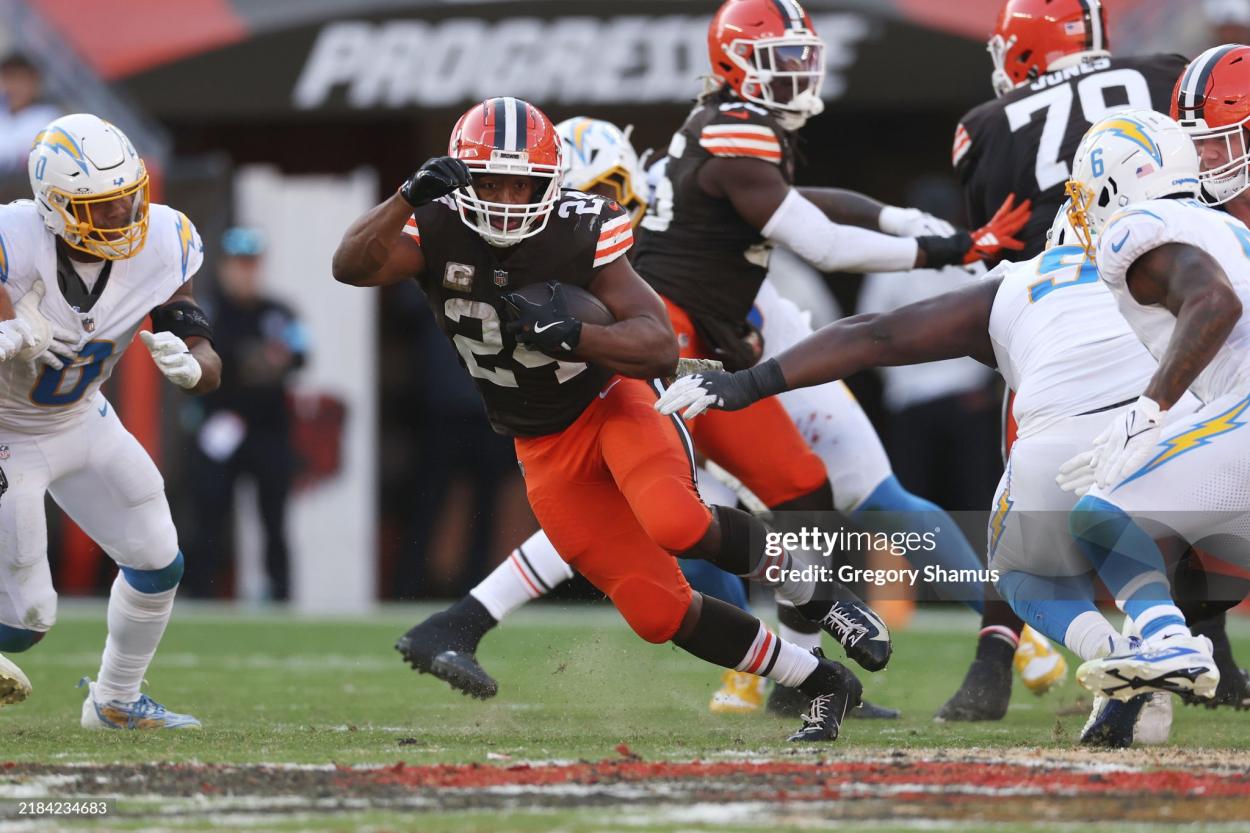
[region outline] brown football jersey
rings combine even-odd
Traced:
[[[503,327],[507,317],[503,296],[526,285],[556,281],[588,288],[600,268],[626,253],[633,241],[629,216],[614,201],[574,191],[563,191],[544,230],[509,248],[493,247],[461,220],[454,198],[446,197],[415,210],[404,231],[421,244],[427,267],[418,279],[432,307],[439,326],[457,349],[462,364],[474,379],[493,427],[503,435],[538,436],[559,432],[574,422],[612,376],[611,370],[581,362],[558,360],[518,342]]]

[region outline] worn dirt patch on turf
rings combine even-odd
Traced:
[[[638,810],[678,812],[701,806],[726,812],[800,807],[813,818],[982,821],[986,822],[1099,821],[1237,822],[1250,819],[1250,781],[1245,756],[1135,752],[1127,754],[1027,753],[1000,755],[900,752],[863,757],[681,762],[640,760],[624,750],[621,758],[591,762],[410,766],[403,764],[376,768],[186,765],[65,766],[0,764],[0,796],[162,798],[162,814],[254,812],[258,809],[332,812],[363,807],[435,811],[629,807]],[[152,809],[134,811],[148,817]],[[1159,760],[1177,759],[1159,767]]]

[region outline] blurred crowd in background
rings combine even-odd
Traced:
[[[158,182],[155,198],[191,215],[206,242],[206,265],[194,285],[213,320],[224,369],[222,390],[198,403],[152,381],[150,368],[130,357],[106,392],[162,465],[188,561],[183,594],[208,598],[332,600],[350,584],[361,599],[444,597],[464,593],[534,529],[509,439],[492,434],[476,393],[414,284],[368,293],[360,310],[341,307],[324,257],[345,221],[389,191],[429,156],[440,155],[459,112],[487,94],[528,97],[556,121],[581,114],[633,125],[637,147],[662,149],[689,109],[707,59],[702,35],[717,0],[632,0],[627,4],[540,0],[460,4],[430,0],[205,0],[188,22],[176,3],[148,0],[85,4],[69,0],[0,0],[0,189],[4,201],[29,197],[25,158],[37,130],[63,112],[90,111],[121,125],[138,144]],[[998,9],[998,0],[812,0],[806,4],[828,46],[827,110],[804,130],[798,182],[849,188],[961,223],[962,199],[948,163],[951,138],[960,115],[993,95],[984,43]],[[1000,472],[1000,383],[992,372],[968,359],[847,380],[878,427],[903,486],[952,510],[988,506]],[[1250,0],[1108,0],[1113,52],[1196,52],[1214,43],[1250,41]],[[974,279],[960,269],[924,283],[894,275],[818,275],[794,262],[785,291],[824,324],[844,314],[892,309]],[[105,589],[110,563],[54,509],[50,553],[61,592],[91,594]],[[309,527],[344,533],[297,534],[301,510]]]

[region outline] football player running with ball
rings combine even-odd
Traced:
[[[524,101],[503,96],[470,108],[453,129],[448,156],[429,160],[391,197],[358,219],[346,232],[332,261],[335,279],[356,286],[377,286],[417,278],[430,300],[440,327],[457,348],[466,370],[474,379],[496,431],[514,436],[531,507],[557,552],[610,598],[634,631],[651,643],[671,642],[709,663],[758,673],[805,692],[811,702],[795,741],[835,740],[845,711],[859,703],[862,686],[845,667],[780,639],[755,618],[734,606],[692,592],[673,556],[706,559],[735,574],[770,582],[809,619],[842,624],[877,633],[878,617],[844,589],[801,582],[787,552],[766,551],[764,524],[746,513],[722,507],[709,510],[695,491],[693,451],[679,421],[656,414],[657,386],[651,381],[674,372],[678,346],[660,298],[637,276],[625,255],[634,240],[629,216],[615,200],[561,189],[561,139],[545,114]],[[586,323],[569,314],[565,292],[558,281],[587,290],[610,311],[612,323]],[[887,633],[847,645],[848,655],[870,671],[883,667],[891,651]],[[550,285],[545,303],[519,291],[535,284]]]
[[[149,201],[149,176],[133,145],[116,127],[90,114],[73,114],[54,120],[37,136],[28,161],[34,199],[0,207],[0,320],[0,334],[19,333],[18,350],[0,349],[0,649],[13,654],[33,647],[55,623],[57,599],[47,560],[44,503],[47,493],[120,567],[107,604],[108,635],[98,676],[89,686],[80,720],[85,728],[148,729],[199,728],[195,717],[173,713],[139,690],[170,617],[184,564],[159,471],[140,444],[124,427],[100,390],[150,313],[154,332],[139,333],[161,373],[191,395],[210,392],[220,384],[220,365],[208,320],[193,299],[191,279],[202,263],[202,245],[192,222],[181,212]],[[0,658],[0,702],[24,699],[31,687],[13,664]]]

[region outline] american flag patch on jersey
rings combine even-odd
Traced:
[[[952,167],[957,166],[970,148],[971,142],[970,136],[964,125],[961,122],[957,127],[954,138],[952,153]]]
[[[741,125],[709,125],[703,128],[700,138],[700,145],[714,156],[729,157],[749,157],[760,158],[779,163],[782,159],[782,147],[775,133],[770,128],[758,125],[743,124]]]
[[[417,243],[420,243],[420,233],[414,216],[410,215],[403,229],[403,233],[411,236],[415,239]]]
[[[593,268],[598,268],[607,264],[626,252],[632,244],[633,240],[631,219],[629,215],[623,214],[606,222],[601,229],[601,233],[596,246]]]

